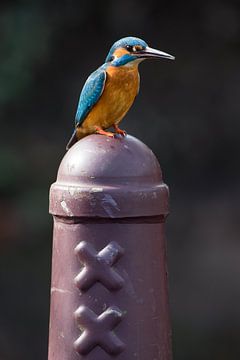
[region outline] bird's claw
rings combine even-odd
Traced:
[[[110,132],[105,132],[107,133],[103,134],[109,137],[114,138],[114,134]]]
[[[114,135],[112,132],[108,132],[99,127],[96,127],[96,133],[110,137],[112,137],[113,139]]]
[[[116,134],[118,134],[124,137],[127,135],[126,131],[120,129],[119,128],[117,132],[116,130]]]
[[[115,125],[114,127],[115,133],[110,132],[106,131],[101,128],[97,126],[95,127],[96,131],[96,133],[107,136],[113,138],[118,136],[119,135],[123,137],[125,137],[127,135],[126,131],[119,129],[118,126]]]
[[[114,125],[115,133],[116,134],[118,134],[124,137],[127,135],[126,131],[125,130],[121,130],[117,125]]]

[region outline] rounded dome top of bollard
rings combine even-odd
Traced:
[[[65,155],[60,165],[58,172],[57,181],[51,186],[50,203],[50,212],[55,215],[71,217],[125,217],[154,216],[168,213],[168,189],[162,180],[162,174],[159,163],[151,150],[143,143],[139,140],[129,135],[125,137],[110,138],[102,135],[90,135],[77,142]]]
[[[63,159],[59,168],[57,180],[72,183],[88,183],[105,185],[106,182],[113,185],[118,184],[122,185],[131,182],[136,182],[140,185],[145,182],[150,183],[158,182],[162,180],[161,170],[158,162],[152,151],[141,141],[131,136],[112,138],[100,135],[90,135],[77,142],[66,154]]]

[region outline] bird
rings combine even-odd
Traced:
[[[75,127],[72,135],[65,149],[68,150],[79,140],[88,135],[95,133],[112,137],[118,134],[124,137],[127,133],[118,126],[132,105],[139,91],[140,81],[138,66],[142,61],[149,59],[157,59],[161,58],[173,60],[176,58],[165,52],[149,47],[145,41],[137,37],[129,36],[116,41],[112,46],[103,64],[88,77],[83,87],[81,92],[75,117]],[[114,128],[115,133],[106,130],[111,127]]]

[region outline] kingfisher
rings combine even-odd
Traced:
[[[125,136],[126,132],[120,129],[118,125],[132,105],[139,91],[140,81],[138,66],[143,60],[163,58],[173,60],[176,58],[165,52],[149,47],[145,41],[136,37],[126,37],[119,40],[113,44],[106,58],[105,63],[90,75],[86,81],[81,92],[75,118],[75,128],[66,148],[67,150],[75,143],[87,135],[95,133],[112,137],[118,134]],[[115,133],[106,130],[111,127],[114,128]]]

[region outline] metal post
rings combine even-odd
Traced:
[[[131,136],[114,139],[98,135],[91,135],[81,140],[66,153],[58,171],[57,182],[52,185],[50,195],[50,211],[54,218],[54,227],[52,265],[51,306],[49,344],[49,360],[106,360],[110,359],[127,360],[171,360],[171,334],[168,301],[164,224],[168,211],[168,187],[163,183],[160,166],[151,150],[140,141]]]

